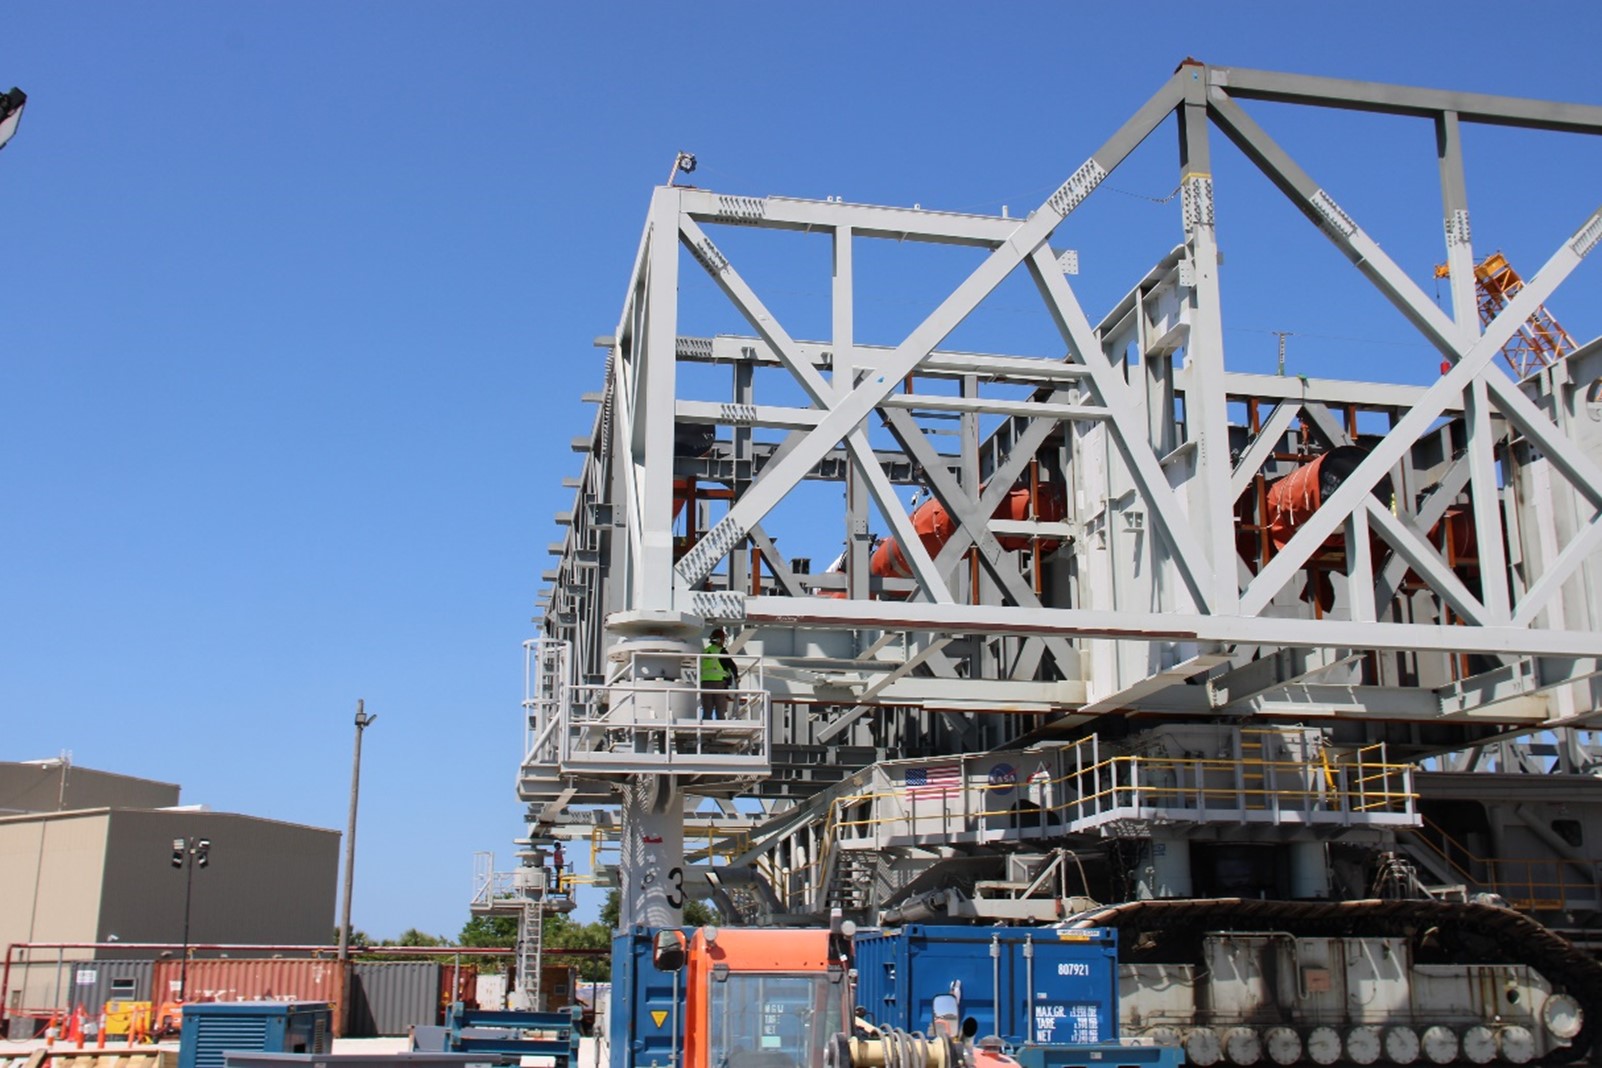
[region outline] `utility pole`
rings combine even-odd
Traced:
[[[343,897],[338,948],[338,959],[343,963],[349,960],[349,943],[351,932],[351,915],[359,788],[363,731],[378,717],[364,713],[364,700],[358,699],[355,720],[354,754],[345,849],[345,869],[343,883]]]

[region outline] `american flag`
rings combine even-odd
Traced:
[[[912,798],[943,796],[948,793],[959,790],[963,784],[960,765],[953,763],[908,769],[905,774],[905,783],[908,795]]]

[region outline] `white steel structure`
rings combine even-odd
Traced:
[[[1044,202],[1023,218],[730,194],[670,185],[655,190],[607,364],[591,434],[573,442],[584,463],[543,599],[543,639],[530,645],[529,736],[520,791],[542,829],[560,826],[572,804],[620,805],[624,923],[676,924],[687,878],[681,835],[687,799],[759,797],[765,810],[744,853],[796,914],[842,906],[869,914],[923,890],[932,870],[997,849],[1132,840],[1141,897],[1189,896],[1220,888],[1185,869],[1191,840],[1284,847],[1293,897],[1337,894],[1341,848],[1401,848],[1429,881],[1502,892],[1494,851],[1519,845],[1547,851],[1531,908],[1596,906],[1597,877],[1574,878],[1588,854],[1544,808],[1561,795],[1585,835],[1602,835],[1588,724],[1598,713],[1602,612],[1602,338],[1518,381],[1498,354],[1602,239],[1602,213],[1585,214],[1491,322],[1479,317],[1460,131],[1469,123],[1602,135],[1602,108],[1213,67],[1188,61]],[[1226,367],[1211,158],[1213,130],[1221,131],[1441,355],[1443,374],[1422,386],[1241,374]],[[1249,101],[1421,117],[1433,128],[1451,309],[1443,310],[1336,199],[1252,119]],[[1051,238],[1145,139],[1165,128],[1177,134],[1178,248],[1161,248],[1112,308],[1087,310]],[[853,311],[867,242],[978,249],[978,265],[896,345],[861,344]],[[803,341],[773,312],[733,248],[755,249],[764,230],[824,235],[832,248],[831,335]],[[1059,341],[1048,352],[978,353],[944,348],[951,334],[1010,276],[1027,276]],[[780,555],[768,521],[787,498],[818,479],[843,485],[841,561],[822,573]],[[702,633],[726,625],[745,666],[731,715],[706,719],[696,670]],[[731,330],[711,337],[681,336],[678,300],[686,272],[704,272],[729,301]],[[1435,804],[1502,803],[1476,868],[1428,818]],[[726,395],[704,396],[709,367],[728,380]],[[935,502],[910,511],[901,501],[912,485]]]

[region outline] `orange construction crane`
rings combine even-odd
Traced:
[[[1576,343],[1543,305],[1539,306],[1502,349],[1502,353],[1518,378],[1522,379],[1534,371],[1551,365],[1576,349]],[[1474,270],[1478,312],[1482,327],[1490,322],[1524,286],[1524,282],[1499,250],[1486,257]],[[1443,263],[1435,268],[1436,279],[1449,277],[1449,268]]]

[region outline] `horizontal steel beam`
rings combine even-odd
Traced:
[[[1465,92],[1419,88],[1388,84],[1247,69],[1214,67],[1209,70],[1209,84],[1222,88],[1236,98],[1424,117],[1455,111],[1460,121],[1577,133],[1602,134],[1602,107]]]
[[[820,409],[681,400],[676,402],[675,415],[677,420],[684,423],[775,428],[788,430],[809,429],[816,426],[826,412]]]
[[[918,377],[961,377],[972,374],[983,380],[1033,384],[1050,384],[1082,378],[1086,373],[1084,368],[1062,362],[1061,357],[1051,357],[963,352],[951,350],[935,350],[913,373]],[[746,362],[777,367],[783,365],[776,352],[760,338],[732,335],[718,335],[711,338],[681,336],[678,340],[678,359],[691,362]],[[833,355],[828,342],[795,340],[795,351],[819,370],[833,370]],[[888,345],[853,345],[857,371],[874,370],[893,350]]]
[[[1007,241],[1023,223],[1025,219],[962,213],[774,196],[758,198],[687,189],[680,194],[683,211],[699,222],[747,226],[755,228],[828,232],[838,227],[849,227],[855,236],[977,246],[993,248]]]
[[[1410,408],[1423,397],[1426,387],[1313,377],[1284,376],[1230,372],[1224,375],[1224,392],[1229,401],[1242,401],[1250,399],[1320,403],[1335,406],[1355,405],[1365,410]],[[1187,368],[1175,371],[1176,388],[1186,389],[1193,374]],[[1461,398],[1447,402],[1441,410],[1448,415],[1462,412]],[[1425,350],[1429,346],[1421,344],[1418,349]]]
[[[1227,371],[1223,378],[1225,396],[1230,400],[1295,400],[1336,406],[1355,405],[1365,410],[1410,408],[1423,395],[1426,387],[1380,382],[1292,377]],[[936,350],[914,372],[917,377],[960,377],[973,374],[982,380],[1043,386],[1084,379],[1089,372],[1081,365],[1064,363],[1057,357]],[[759,338],[720,334],[712,338],[679,337],[679,359],[694,362],[750,362],[778,367],[783,365],[774,352]],[[820,370],[832,370],[833,359],[828,342],[796,341],[796,348]],[[877,369],[880,358],[894,351],[885,345],[855,345],[858,370]],[[1174,369],[1175,385],[1181,392],[1191,387],[1192,371],[1187,367]],[[1461,401],[1448,403],[1443,410],[1450,415],[1462,412]],[[1430,348],[1421,342],[1419,350]]]
[[[893,678],[894,668],[857,676],[832,676],[828,673],[803,672],[809,678],[792,678],[781,672],[765,674],[765,685],[775,700],[889,706],[919,706],[931,709],[954,709],[999,713],[1041,713],[1078,708],[1085,700],[1085,685],[1079,681],[1040,682],[973,678],[944,678],[904,675]]]
[[[744,472],[744,461],[737,461],[727,447],[727,442],[719,442],[708,455],[699,457],[675,457],[674,477],[689,477],[725,483],[733,481],[737,471]],[[917,485],[923,481],[917,466],[900,451],[880,449],[874,455],[894,484]],[[845,447],[838,447],[827,454],[804,478],[814,481],[843,481],[851,461]],[[759,473],[782,448],[774,442],[757,442],[752,445],[753,454],[749,469]],[[954,465],[960,461],[952,455],[949,461]]]
[[[978,605],[843,601],[823,598],[747,598],[745,622],[831,629],[890,629],[932,633],[1033,634],[1157,641],[1172,641],[1321,648],[1423,650],[1451,652],[1586,657],[1602,656],[1602,634],[1503,627],[1472,627],[1281,618],[1040,608],[1030,609]]]
[[[891,394],[881,403],[881,407],[916,411],[994,414],[1034,418],[1045,418],[1065,420],[1097,420],[1109,418],[1110,414],[1107,408],[1099,405],[1061,404],[1023,399],[1016,400],[909,393]]]
[[[1094,420],[1106,418],[1109,414],[1104,407],[1093,405],[1056,404],[1023,399],[973,398],[914,393],[890,395],[880,406],[913,411],[993,414],[1065,420]],[[814,428],[827,413],[822,409],[680,400],[676,405],[676,417],[680,422],[719,425],[752,426],[791,430]]]

